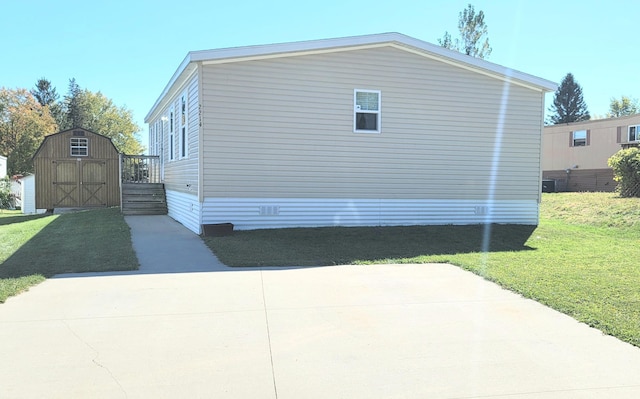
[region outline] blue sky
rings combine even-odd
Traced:
[[[387,32],[399,32],[434,44],[447,31],[456,34],[458,15],[470,1],[444,0],[409,1],[405,0],[383,1],[328,0],[322,1],[255,1],[139,0],[98,2],[69,0],[23,0],[3,3],[0,8],[0,87],[30,89],[41,76],[48,78],[62,95],[66,93],[69,79],[75,77],[79,85],[92,91],[100,91],[119,105],[127,105],[143,130],[141,137],[145,146],[147,128],[143,119],[188,51],[338,37]],[[585,100],[592,115],[602,116],[607,112],[610,99],[624,95],[640,98],[640,55],[637,49],[637,19],[640,14],[640,2],[632,0],[587,1],[529,0],[484,0],[471,2],[477,10],[484,10],[493,52],[488,61],[557,82],[570,71],[583,88]],[[553,96],[547,95],[547,108]]]

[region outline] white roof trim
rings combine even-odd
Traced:
[[[147,122],[180,77],[190,64],[198,62],[205,64],[223,63],[319,53],[333,52],[384,46],[391,46],[430,58],[439,60],[455,66],[481,73],[486,75],[543,92],[557,90],[557,84],[553,82],[477,58],[473,57],[398,33],[383,33],[378,34],[329,39],[262,45],[218,49],[189,52],[178,68],[145,118]]]

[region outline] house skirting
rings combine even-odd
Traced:
[[[166,190],[166,197],[167,201],[168,215],[185,226],[190,230],[197,234],[201,234],[200,211],[200,205],[196,194],[189,194],[177,191],[170,190]]]
[[[561,170],[543,171],[543,180],[555,180],[556,191],[561,192],[567,191],[574,192],[582,192],[586,191],[595,192],[613,192],[617,184],[613,179],[613,170],[609,168],[603,169],[577,169]]]
[[[243,230],[269,228],[340,226],[363,226],[477,224],[492,223],[538,225],[538,201],[512,200],[487,201],[479,200],[414,200],[392,199],[352,199],[262,198],[205,198],[202,208],[202,224],[234,223],[234,229]]]

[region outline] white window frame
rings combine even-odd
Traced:
[[[572,131],[572,146],[574,147],[578,147],[587,146],[587,137],[588,133],[586,129],[584,129],[580,130]],[[577,133],[581,133],[585,136],[583,138],[581,137],[576,137]]]
[[[627,136],[628,142],[636,142],[640,141],[640,125],[630,125],[632,126],[628,126],[628,134]],[[632,136],[633,133],[633,138]]]
[[[160,147],[159,139],[160,137],[159,132],[162,127],[162,121],[158,120],[154,129],[154,141],[153,143],[154,151],[153,155],[159,155],[160,153],[159,149]]]
[[[89,155],[89,139],[85,137],[71,137],[70,142],[70,155],[72,156],[85,157]],[[83,153],[75,153],[74,155],[74,150],[84,150]],[[82,140],[84,144],[80,144]],[[75,140],[75,145],[74,143]]]
[[[354,89],[353,100],[353,133],[381,133],[381,102],[382,104],[381,92],[380,90],[360,89]],[[357,103],[357,93],[376,93],[378,96],[378,103],[377,110],[363,110],[358,107],[360,107]],[[359,114],[376,114],[376,125],[377,129],[374,130],[370,129],[358,129],[358,123],[357,119]]]
[[[179,159],[183,159],[188,157],[188,102],[187,93],[185,90],[180,97],[179,104],[180,109],[179,114],[180,128],[178,133],[179,137],[178,142],[179,147],[178,148]]]
[[[149,155],[154,155],[153,151],[154,147],[155,135],[155,125],[157,125],[157,121],[155,124],[153,123],[149,125],[149,151],[150,151]]]
[[[174,161],[175,159],[175,116],[174,107],[171,107],[169,111],[169,132],[167,150],[168,148],[168,161]]]

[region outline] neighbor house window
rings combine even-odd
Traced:
[[[186,93],[181,96],[180,109],[180,137],[179,141],[180,153],[180,158],[183,158],[187,156],[187,110]]]
[[[169,161],[174,160],[174,113],[173,108],[170,112],[169,121],[169,137],[168,141],[169,141],[168,145]]]
[[[636,125],[634,126],[629,126],[628,131],[628,141],[631,142],[640,141],[640,125]]]
[[[82,138],[72,137],[70,144],[71,156],[88,156],[88,138]]]
[[[579,130],[577,131],[573,131],[572,134],[572,146],[576,147],[579,146],[586,146],[587,144],[587,130]]]
[[[381,92],[376,90],[362,90],[356,89],[354,92],[354,132],[364,132],[379,133],[380,131]]]

